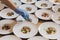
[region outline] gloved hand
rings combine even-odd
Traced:
[[[25,19],[29,21],[30,20],[28,12],[25,10],[20,8],[16,8],[14,11],[20,15]]]

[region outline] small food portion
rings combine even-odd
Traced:
[[[55,0],[55,3],[60,3],[60,0]]]
[[[21,32],[25,34],[30,32],[32,30],[28,27],[26,26],[22,28]]]
[[[29,11],[33,10],[29,7],[26,7],[27,12],[28,11]]]
[[[58,12],[60,12],[60,8],[58,8]]]
[[[42,17],[49,17],[49,15],[48,14],[44,12],[42,15]]]
[[[60,21],[60,17],[58,17],[59,22]]]
[[[51,27],[47,28],[46,32],[49,34],[55,34],[56,32],[55,28]]]
[[[26,0],[26,2],[32,2],[32,0]]]
[[[47,4],[46,3],[42,3],[41,6],[43,7],[47,7]]]
[[[15,14],[13,12],[9,12],[8,11],[7,16],[11,16]]]
[[[2,30],[8,30],[12,27],[8,24],[4,24],[2,28]]]

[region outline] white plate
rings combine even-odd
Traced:
[[[8,36],[4,36],[0,38],[0,40],[23,40],[19,38],[14,35],[6,35]]]
[[[34,4],[39,8],[51,8],[53,5],[51,2],[47,1],[38,1]],[[47,6],[46,7],[40,6],[45,3]]]
[[[57,37],[60,33],[60,25],[57,24],[52,22],[44,22],[46,23],[42,23],[39,27],[39,32],[43,37],[51,39],[57,39]],[[56,32],[55,34],[48,34],[46,31],[46,29],[49,27],[55,28]]]
[[[12,33],[12,30],[14,24],[15,26],[15,21],[13,20],[1,20],[0,23],[0,34],[7,34]],[[8,30],[2,30],[3,25],[5,25],[6,24],[10,24],[12,27]]]
[[[59,21],[60,17],[60,13],[59,13],[55,12],[57,13],[52,14],[51,19],[58,24],[60,24],[60,19]]]
[[[14,4],[18,6],[19,7],[22,3],[18,0],[12,0]]]
[[[60,5],[54,5],[56,6],[52,6],[52,10],[55,12],[60,12],[60,11],[57,10],[60,10]]]
[[[29,40],[49,40],[45,38],[40,36],[36,36],[28,39]]]
[[[60,2],[58,3],[55,2],[55,0],[49,0],[51,3],[56,4],[60,4]]]
[[[0,3],[0,9],[1,11],[4,7],[4,4]]]
[[[28,38],[32,37],[36,35],[38,31],[37,27],[33,24],[29,22],[25,21],[21,23],[15,25],[13,29],[14,34],[18,37],[24,38]],[[31,31],[25,34],[22,32],[21,33],[21,29],[25,26],[26,26],[30,28],[31,30]]]
[[[37,10],[35,14],[38,18],[45,20],[50,20],[51,19],[51,15],[53,12],[49,10],[45,9],[39,9],[41,10]],[[46,17],[43,17],[42,14],[44,13],[46,13],[50,16]]]
[[[22,5],[18,8],[23,8],[24,9],[29,13],[34,13],[37,9],[37,7],[33,5],[29,4],[28,6],[28,4],[24,4]],[[27,10],[26,8],[30,8],[32,10]]]
[[[31,2],[27,2],[27,0],[21,0],[21,2],[28,4],[34,3],[38,0],[31,0]]]
[[[15,18],[19,15],[18,14],[14,12],[14,11],[9,8],[7,8],[5,9],[0,12],[0,16],[4,18],[9,19]],[[11,16],[9,16],[5,15],[9,12],[13,12],[15,14]]]

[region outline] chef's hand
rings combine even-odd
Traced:
[[[13,10],[24,18],[24,19],[29,20],[30,20],[29,17],[29,15],[27,11],[23,9],[19,8],[14,4],[12,0],[1,0],[3,4],[4,3],[5,4]]]
[[[16,8],[14,11],[20,15],[25,19],[29,21],[30,20],[28,12],[25,10],[20,8]]]

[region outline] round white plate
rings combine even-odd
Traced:
[[[21,6],[22,3],[18,0],[12,0],[14,4],[18,6],[18,7]]]
[[[12,29],[16,22],[13,20],[1,20],[0,23],[0,34],[7,34],[12,33]],[[12,27],[8,30],[2,30],[3,25],[5,25],[6,24],[10,24]]]
[[[35,14],[38,18],[45,20],[50,20],[51,19],[51,15],[53,12],[49,10],[45,9],[39,9],[41,10],[37,10]],[[46,17],[41,16],[45,13],[46,13],[50,16]]]
[[[14,12],[14,11],[9,8],[7,8],[5,9],[0,12],[0,16],[4,18],[9,19],[15,18],[19,15],[18,14]],[[8,11],[9,12],[13,12],[15,14],[11,16],[7,16]]]
[[[38,19],[35,15],[31,14],[29,14],[30,18],[32,23],[37,24],[38,23]]]
[[[1,11],[4,7],[4,4],[0,3],[0,9]]]
[[[55,0],[49,0],[51,3],[55,4],[60,4],[60,2],[58,2],[56,3]]]
[[[51,39],[57,39],[57,37],[60,33],[60,25],[57,24],[52,22],[44,22],[46,23],[42,23],[39,27],[39,32],[43,37]],[[46,31],[47,27],[48,29],[50,27],[55,28],[56,32],[55,34],[48,34]]]
[[[28,4],[34,3],[38,0],[21,0],[21,2]]]
[[[40,36],[36,36],[28,39],[29,40],[49,40],[45,38]]]
[[[25,21],[19,24],[16,24],[13,29],[14,34],[18,37],[24,38],[28,38],[32,37],[36,35],[38,31],[37,27],[33,24],[29,22]],[[21,32],[21,29],[25,26],[26,26],[30,28],[31,30],[31,31],[25,34]]]
[[[51,2],[47,1],[38,1],[34,4],[39,8],[51,8],[53,5]],[[45,3],[47,6],[46,7],[40,6]]]
[[[60,5],[54,5],[56,6],[52,6],[52,10],[55,12],[60,12],[59,9],[60,11]]]
[[[4,36],[0,38],[0,40],[23,40],[19,38],[14,35],[6,35],[8,36]]]
[[[58,24],[60,24],[60,19],[59,21],[60,17],[60,13],[59,13],[55,12],[57,13],[52,14],[51,19]]]
[[[34,13],[37,9],[37,7],[33,5],[29,4],[24,4],[22,5],[18,8],[23,8],[24,9],[29,13]],[[30,8],[32,10],[27,10],[27,8]]]

